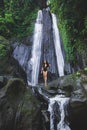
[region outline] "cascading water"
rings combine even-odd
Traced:
[[[58,95],[53,98],[50,98],[49,101],[49,105],[48,110],[50,113],[50,130],[55,130],[54,125],[54,120],[53,122],[54,114],[53,106],[56,101],[59,106],[60,116],[60,120],[58,124],[57,125],[57,130],[71,130],[68,125],[67,123],[66,125],[64,118],[65,120],[65,113],[64,108],[68,105],[69,101],[69,98],[63,97],[62,95]]]
[[[53,34],[55,49],[56,53],[57,65],[58,66],[57,69],[58,67],[59,76],[63,76],[64,74],[64,61],[62,52],[61,47],[60,40],[59,31],[57,25],[57,20],[55,14],[52,14],[53,26]]]
[[[60,43],[59,32],[57,26],[57,22],[56,18],[54,14],[51,14],[49,9],[38,10],[38,15],[35,24],[35,26],[33,40],[32,53],[31,51],[31,47],[20,44],[22,45],[17,45],[15,49],[14,50],[13,55],[16,60],[18,60],[19,63],[23,68],[27,75],[27,80],[29,85],[36,86],[34,85],[38,84],[38,78],[40,77],[39,74],[44,58],[44,56],[51,65],[51,67],[49,67],[49,71],[51,75],[52,74],[50,79],[56,79],[59,73],[59,77],[60,76],[64,75],[64,64],[62,52]],[[30,57],[31,55],[31,59]]]
[[[33,45],[32,52],[32,56],[30,60],[32,61],[32,70],[31,79],[31,83],[34,87],[38,82],[38,80],[39,68],[40,64],[41,50],[42,34],[43,25],[42,24],[43,17],[42,16],[42,11],[40,10],[39,9],[37,19],[36,20],[34,34]]]
[[[47,10],[43,9],[43,15],[41,10],[38,11],[38,15],[36,20],[34,32],[33,44],[32,51],[32,55],[29,61],[28,52],[29,49],[26,49],[25,47],[24,51],[23,51],[22,47],[18,46],[14,52],[14,56],[24,68],[27,74],[28,84],[30,84],[33,86],[35,86],[38,82],[38,78],[40,66],[41,53],[41,49],[43,50],[44,50],[42,54],[44,55],[44,51],[47,59],[51,64],[50,72],[52,73],[56,73],[58,67],[59,76],[63,76],[64,74],[64,61],[62,53],[60,40],[59,31],[57,27],[57,20],[55,15],[53,13],[52,16],[52,22],[49,20],[51,20],[51,16],[49,10]],[[54,125],[54,119],[53,121],[54,116],[53,107],[55,103],[56,101],[58,105],[60,110],[60,117],[61,117],[60,121],[57,125],[57,130],[70,130],[69,126],[65,123],[65,113],[64,109],[67,104],[68,104],[69,100],[69,98],[63,97],[57,95],[56,97],[52,98],[45,97],[49,100],[49,106],[48,110],[50,113],[50,130],[55,130]],[[43,29],[43,25],[46,26]],[[21,54],[21,52],[24,52],[22,55]],[[42,94],[41,90],[39,93]],[[20,55],[17,55],[17,53],[20,54]],[[44,36],[42,36],[43,34],[44,32]],[[54,51],[54,47],[55,45],[55,49]],[[56,53],[56,57],[55,59],[55,55]],[[45,17],[46,17],[48,18],[45,19]],[[45,48],[43,49],[42,47],[43,47]],[[24,53],[26,52],[27,50],[27,53]],[[44,17],[44,21],[43,20]],[[42,21],[43,23],[42,25]],[[52,29],[53,27],[53,31]],[[43,43],[43,46],[42,45]]]
[[[54,68],[54,66],[56,66],[55,64],[57,63],[57,68],[55,69],[58,69],[59,75],[59,76],[63,76],[64,74],[64,61],[62,52],[61,47],[59,32],[57,25],[57,20],[55,15],[53,14],[51,14],[52,16],[53,25],[52,23],[53,28],[53,32],[52,35],[51,35],[49,31],[49,30],[52,31],[51,28],[51,24],[48,29],[48,26],[47,28],[45,22],[46,22],[45,20],[43,21],[43,15],[45,16],[45,15],[49,17],[50,19],[50,15],[49,10],[43,10],[41,11],[42,10],[38,11],[38,15],[35,25],[34,39],[33,42],[32,57],[31,59],[32,63],[32,70],[31,79],[31,83],[34,87],[38,82],[38,78],[40,63],[41,53],[42,55],[41,50],[42,44],[43,46],[43,47],[48,45],[48,49],[45,47],[47,51],[44,52],[46,56],[45,56],[48,60],[49,62],[50,60],[50,64],[52,61],[51,68]],[[53,39],[54,45],[55,47],[55,55],[53,53],[54,53],[52,50],[50,54],[49,54],[50,50],[49,46],[50,46],[54,49],[52,44],[53,43],[49,43],[49,41],[51,42],[51,40],[47,41],[49,40],[47,39],[52,39],[51,38],[52,36],[53,34]],[[42,20],[44,24],[45,27],[43,29]],[[55,61],[55,56],[56,54],[56,60],[58,61]],[[54,61],[55,62],[53,66],[53,61],[54,60]],[[42,31],[44,31],[46,32],[43,32],[43,34],[42,33]],[[52,70],[52,72],[54,72],[53,69]],[[46,39],[47,40],[44,40],[42,39]],[[44,36],[41,36],[43,35],[44,34]],[[47,33],[48,31],[49,33]],[[42,13],[43,11],[43,14]],[[48,56],[49,55],[49,58]]]

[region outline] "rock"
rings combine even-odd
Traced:
[[[8,80],[12,78],[12,76],[8,76],[4,75],[5,76],[0,76],[0,89],[6,85],[8,81]]]
[[[87,129],[87,125],[85,124],[87,124],[85,120],[87,120],[87,88],[86,90],[87,82],[87,78],[86,73],[84,77],[82,71],[81,74],[78,76],[77,74],[73,74],[61,77],[49,83],[48,84],[47,89],[46,87],[44,88],[43,86],[42,90],[42,94],[45,96],[43,97],[47,96],[51,98],[52,97],[56,95],[56,94],[60,94],[65,95],[69,97],[70,97],[70,101],[68,107],[68,111],[69,115],[66,118],[69,120],[71,129],[74,130],[74,129],[78,129],[82,130],[83,129],[85,130]],[[55,107],[55,112],[57,112],[56,108]],[[82,129],[81,128],[82,126]],[[85,128],[86,126],[86,129]]]
[[[2,76],[0,76],[0,90],[4,85],[4,77]]]
[[[9,41],[3,37],[1,35],[0,38],[0,49],[1,47],[0,52],[0,76],[9,77],[11,76],[20,78],[24,79],[25,83],[26,82],[28,81],[25,79],[27,79],[26,75],[24,71],[17,61],[12,57],[12,52],[13,50]],[[17,43],[18,44],[14,46],[14,48],[19,44]]]
[[[22,68],[19,64],[14,58],[10,57],[6,56],[8,57],[4,57],[1,61],[0,59],[0,74],[4,76],[6,80],[7,79],[8,79],[12,77],[17,78],[15,77],[19,78],[22,78],[26,83],[27,81],[27,79],[26,74]]]
[[[49,120],[49,119],[47,115],[47,111],[43,110],[42,111],[41,110],[42,114],[44,117],[47,123]]]
[[[0,36],[0,59],[8,55],[10,48],[10,42],[2,36]]]
[[[48,1],[46,0],[39,0],[38,4],[39,4],[40,9],[46,8],[47,6],[46,2]]]
[[[0,129],[3,130],[8,130],[6,129],[12,130],[14,126],[14,120],[17,107],[17,106],[19,103],[20,101],[18,100],[23,98],[19,96],[23,93],[22,92],[21,89],[24,85],[21,80],[17,79],[13,79],[9,81],[8,81],[7,85],[1,89],[0,94],[0,118],[1,116],[0,120],[1,124],[0,122]],[[20,92],[17,92],[18,89],[16,88],[20,88],[20,90],[19,90]]]
[[[22,79],[17,78],[13,78],[8,81],[8,82],[2,89],[1,87],[0,94],[0,130],[26,130],[24,129],[29,130],[27,129],[32,130],[30,129],[36,130],[41,129],[39,122],[40,124],[41,122],[40,104],[37,100],[32,93],[31,89],[27,89],[26,85],[25,84]]]
[[[69,116],[69,120],[71,128],[71,129],[75,129],[84,130],[82,129],[86,130],[87,128],[87,121],[86,123],[87,117],[87,99],[80,99],[76,98],[78,99],[72,99],[72,101],[70,101]]]
[[[31,66],[32,62],[29,61],[31,56],[31,47],[33,46],[22,44],[23,43],[20,44],[17,43],[13,44],[13,51],[12,56],[13,54],[14,60],[15,58],[18,63],[20,67],[21,69],[22,67],[22,69],[26,74],[27,80],[30,81],[31,77]]]
[[[26,87],[24,83],[21,79],[13,78],[14,79],[10,79],[5,87],[6,89],[6,95],[9,101],[11,101],[11,103],[15,102],[14,103],[16,102],[16,105],[18,101],[18,104],[20,100],[21,100],[24,93],[26,89]]]

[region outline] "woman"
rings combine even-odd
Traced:
[[[45,59],[42,67],[41,73],[43,73],[44,83],[45,81],[45,86],[47,86],[47,70],[49,66],[50,66],[46,60]]]

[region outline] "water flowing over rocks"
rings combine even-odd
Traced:
[[[36,89],[41,89],[40,93],[38,94],[40,94],[40,98],[42,98],[48,102],[49,102],[49,98],[55,97],[55,95],[65,95],[65,96],[70,98],[69,103],[67,108],[68,112],[68,116],[66,113],[66,119],[65,117],[66,122],[67,120],[69,121],[69,125],[72,130],[78,129],[83,130],[83,129],[86,130],[87,128],[87,124],[85,120],[87,119],[87,76],[83,74],[82,74],[79,76],[75,75],[77,74],[71,74],[73,75],[64,76],[53,81],[49,83],[48,82],[48,86],[44,88],[44,86],[40,87],[42,88],[38,88]],[[54,115],[55,122],[54,124],[56,123],[57,122],[59,121],[60,117],[58,113],[59,113],[57,108],[58,108],[56,104],[54,109],[55,113],[55,117]],[[54,126],[55,128],[56,130],[56,128],[55,124]],[[58,119],[57,117],[58,115]],[[65,109],[66,111],[66,108]],[[66,112],[67,114],[67,111]]]
[[[65,114],[66,115],[64,119],[66,123],[70,123],[68,125],[70,126],[71,130],[79,129],[82,130],[86,130],[85,127],[87,128],[86,121],[85,121],[87,118],[87,77],[82,71],[80,76],[78,76],[75,74],[70,75],[61,77],[49,83],[47,87],[45,87],[42,85],[36,86],[38,87],[33,87],[27,88],[23,80],[15,78],[9,77],[6,81],[6,78],[2,76],[0,76],[0,81],[2,82],[3,86],[0,90],[0,130],[8,130],[6,129],[13,130],[21,130],[19,129],[26,130],[24,129],[29,130],[36,130],[40,129],[45,130],[50,130],[50,114],[48,110],[49,98],[53,98],[54,97],[57,95],[64,95],[67,99],[68,97],[70,98],[68,106],[64,105],[67,106],[64,108]],[[60,122],[60,112],[59,105],[55,102],[54,107],[53,105],[54,117],[54,129],[56,130],[57,128],[57,123]],[[38,98],[38,102],[37,100]],[[67,112],[66,110],[67,108]]]

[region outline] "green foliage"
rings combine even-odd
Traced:
[[[63,41],[65,50],[66,52],[66,57],[67,61],[70,61],[74,63],[75,65],[77,61],[75,52],[78,52],[76,53],[81,54],[82,51],[86,48],[87,48],[86,46],[87,40],[87,5],[83,0],[75,1],[77,0],[72,1],[74,0],[50,0],[50,3],[51,11],[55,13],[57,16],[59,20],[58,24],[60,31]]]
[[[4,37],[0,36],[0,59],[6,56],[7,55],[10,48],[10,43],[9,45],[8,39],[7,41]]]
[[[22,38],[32,33],[33,31],[34,25],[34,21],[36,18],[37,12],[37,8],[34,2],[32,1],[34,0],[26,0],[20,1],[22,0],[17,1],[11,0],[3,0],[4,6],[3,4],[3,8],[0,12],[0,33],[7,38],[14,37]]]
[[[22,38],[29,35],[30,33],[31,35],[34,29],[34,20],[36,19],[37,13],[37,9],[34,10],[34,11],[29,14],[28,14],[25,16],[23,22],[20,18],[21,22],[22,23],[19,23],[19,19],[16,19],[17,23],[18,22],[15,26],[14,30],[14,34],[17,34],[15,36],[19,38]],[[16,16],[16,18],[17,18],[17,17]]]
[[[87,71],[87,67],[85,67],[84,70]]]
[[[76,73],[77,78],[78,77],[82,75],[81,74],[78,70]]]

